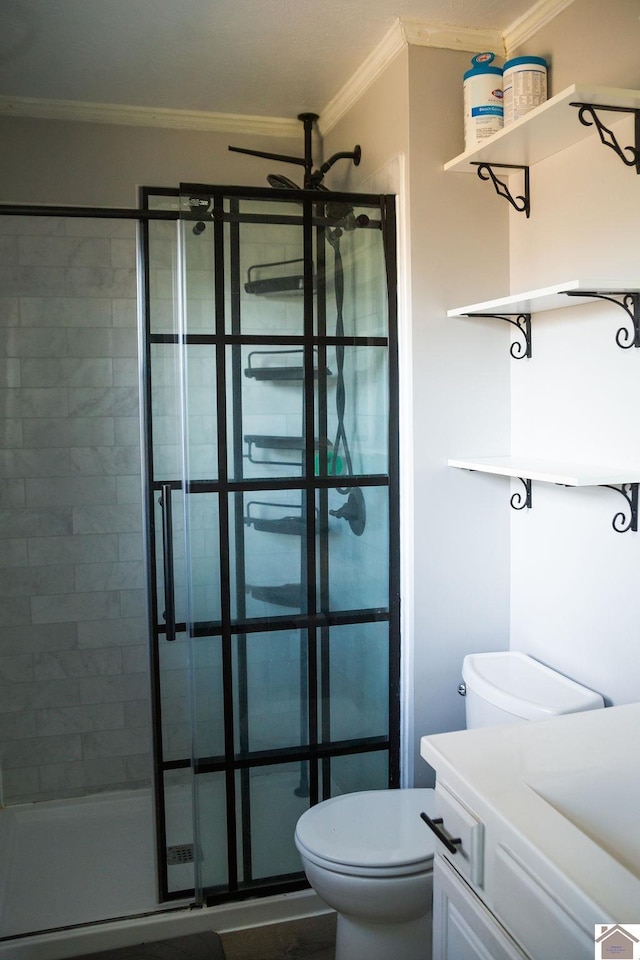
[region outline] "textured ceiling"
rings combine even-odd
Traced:
[[[292,118],[302,111],[320,111],[331,100],[399,18],[455,24],[460,27],[504,30],[532,7],[532,0],[321,0],[179,0],[0,0],[0,96],[26,97]]]

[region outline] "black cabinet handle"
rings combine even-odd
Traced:
[[[171,483],[163,483],[161,489],[161,496],[159,503],[162,509],[162,527],[165,609],[163,616],[166,624],[166,641],[174,641],[176,637],[173,554],[173,533],[172,520]]]
[[[425,812],[421,812],[420,816],[423,820],[436,836],[444,845],[449,852],[453,854],[457,852],[457,847],[462,844],[461,838],[450,838],[444,831],[441,826],[443,823],[443,818],[430,818]]]

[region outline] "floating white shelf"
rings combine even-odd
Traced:
[[[640,482],[640,467],[634,469],[627,467],[615,467],[604,465],[589,465],[522,457],[501,456],[503,457],[484,457],[469,459],[448,459],[448,465],[457,468],[505,476],[546,482],[568,486],[585,486],[618,485]]]
[[[552,97],[526,115],[492,136],[480,146],[461,154],[444,165],[445,171],[476,173],[478,163],[510,164],[531,166],[584,139],[594,135],[595,127],[587,127],[579,122],[576,109],[571,103],[589,103],[598,106],[622,107],[626,109],[640,109],[640,91],[625,89],[591,86],[575,84]],[[618,122],[610,115],[609,122]]]
[[[478,174],[482,180],[491,179],[498,194],[508,200],[520,212],[530,215],[529,167],[596,133],[603,144],[612,147],[625,164],[640,173],[640,91],[577,85],[573,85],[485,141],[482,145],[462,154],[445,165],[445,170]],[[488,316],[507,321],[518,330],[519,337],[511,342],[510,353],[514,359],[530,358],[532,354],[531,314],[538,312],[560,309],[592,302],[594,298],[616,303],[626,314],[626,322],[616,333],[616,344],[623,349],[640,346],[640,281],[636,280],[570,280],[547,287],[451,309],[447,313],[447,317]],[[503,456],[448,460],[448,465],[456,468],[518,478],[525,490],[514,493],[509,500],[515,511],[532,507],[532,481],[539,481],[571,487],[602,486],[616,490],[624,499],[627,508],[614,514],[612,526],[616,532],[637,531],[640,517],[640,467],[580,464],[521,457]],[[623,146],[598,116],[604,113],[612,125],[619,117],[635,115],[634,147]],[[494,173],[494,168],[519,168],[523,173],[523,195],[513,196],[507,184]]]
[[[604,295],[640,292],[640,283],[636,277],[634,280],[570,280],[547,287],[451,309],[447,313],[447,317],[459,317],[471,314],[521,313],[526,314],[570,307],[575,305],[593,302],[593,297],[579,295],[581,291]]]

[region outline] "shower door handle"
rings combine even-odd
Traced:
[[[166,626],[166,641],[174,641],[176,637],[175,603],[174,586],[173,545],[172,507],[171,494],[171,483],[163,483],[161,487],[161,496],[159,501],[162,511],[162,528],[165,610],[163,614]]]

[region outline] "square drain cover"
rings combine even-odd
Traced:
[[[194,862],[194,844],[181,844],[167,847],[167,866],[179,865]]]

